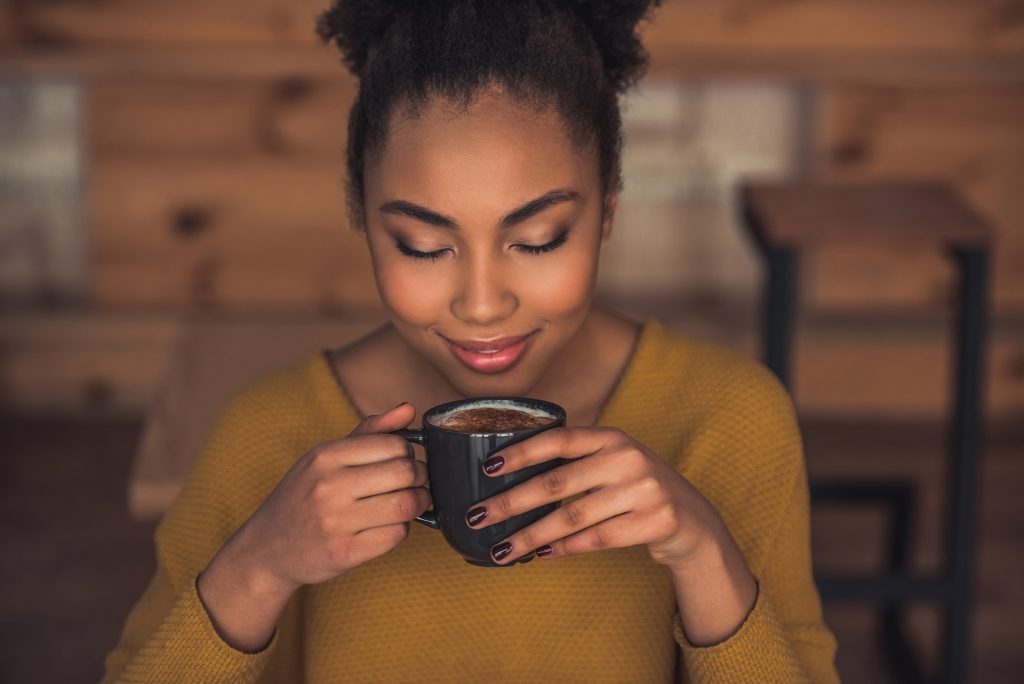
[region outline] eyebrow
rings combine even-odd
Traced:
[[[554,205],[569,201],[577,202],[582,199],[579,193],[571,190],[558,189],[550,191],[529,201],[505,215],[499,223],[501,228],[507,228],[522,222]],[[394,200],[383,203],[379,208],[380,212],[407,216],[429,224],[453,230],[459,229],[458,223],[452,218],[445,216],[425,207],[403,200]]]

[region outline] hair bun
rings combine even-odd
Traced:
[[[413,13],[418,0],[334,0],[329,8],[319,15],[316,27],[317,33],[324,42],[333,42],[341,52],[343,61],[353,74],[362,77],[372,46],[381,44],[388,30],[401,15]]]
[[[661,4],[662,0],[555,0],[554,6],[560,5],[581,20],[588,30],[599,52],[607,78],[616,91],[621,92],[637,81],[647,68],[648,55],[636,32],[639,22],[645,19],[651,9]],[[333,42],[341,52],[343,62],[357,77],[362,77],[372,48],[383,43],[390,27],[403,16],[459,4],[473,4],[474,0],[450,0],[446,3],[435,0],[333,0],[330,7],[318,16],[317,33],[324,42]],[[508,0],[484,0],[488,2],[504,2]]]
[[[648,54],[636,32],[639,22],[645,19],[654,7],[661,5],[662,0],[567,0],[567,4],[588,28],[599,51],[608,80],[618,92],[622,92],[635,83],[645,72],[648,60]]]

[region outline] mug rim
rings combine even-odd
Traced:
[[[485,396],[456,400],[443,403],[430,408],[423,414],[422,421],[424,429],[430,428],[453,434],[472,436],[507,436],[520,434],[538,429],[537,426],[516,431],[501,431],[467,432],[444,427],[428,420],[435,415],[455,408],[460,405],[484,402],[512,402],[520,404],[535,405],[554,416],[552,423],[564,422],[566,415],[565,409],[559,405],[546,400],[519,396]]]

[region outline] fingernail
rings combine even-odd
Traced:
[[[487,511],[485,507],[475,507],[468,512],[466,516],[467,523],[471,526],[476,525],[486,517]]]
[[[553,548],[549,545],[545,545],[539,548],[534,552],[539,556],[547,556],[553,552]]]
[[[509,554],[512,549],[512,543],[505,541],[493,546],[491,550],[492,555],[495,560],[500,560]]]
[[[499,456],[495,456],[485,461],[483,467],[487,474],[492,474],[498,471],[504,465],[505,461],[503,457]]]

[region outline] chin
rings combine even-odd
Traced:
[[[437,368],[460,394],[467,397],[494,396],[527,396],[540,381],[543,374],[543,368],[537,365],[538,359],[527,356],[514,366],[502,372],[493,374],[477,372],[470,368],[461,364],[458,360],[446,358]],[[531,352],[537,352],[535,347]]]
[[[477,374],[461,368],[457,377],[449,376],[449,380],[459,393],[468,397],[493,396],[527,396],[536,383],[525,377],[514,368],[504,373],[491,375]]]

